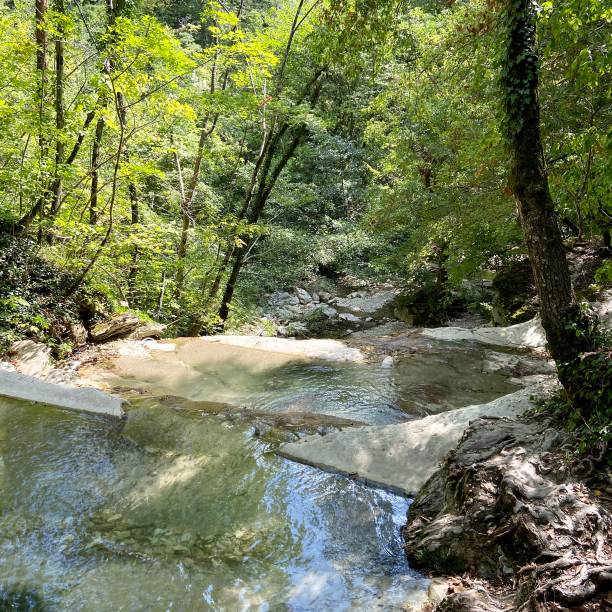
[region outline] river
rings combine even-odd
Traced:
[[[277,457],[273,452],[277,442],[294,438],[306,429],[323,433],[343,419],[368,423],[392,423],[470,403],[483,402],[516,389],[499,374],[481,374],[482,353],[475,349],[445,351],[440,347],[398,360],[389,370],[376,363],[346,364],[288,358],[235,348],[214,348],[204,356],[183,357],[191,371],[141,364],[135,356],[108,370],[132,402],[127,421],[0,399],[0,603],[17,602],[25,610],[393,610],[408,602],[421,603],[430,582],[407,566],[398,529],[404,524],[410,500]],[[316,415],[304,425],[298,415]]]

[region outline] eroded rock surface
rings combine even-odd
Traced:
[[[532,407],[531,396],[548,393],[552,386],[552,382],[533,386],[502,397],[486,404],[469,406],[405,423],[382,426],[371,426],[336,432],[323,437],[309,436],[297,442],[284,445],[277,452],[282,456],[329,471],[343,473],[367,483],[384,487],[410,496],[415,494],[432,475],[450,450],[454,448],[471,421],[483,416],[518,416]]]
[[[578,606],[608,591],[612,586],[612,557],[610,547],[612,517],[565,460],[565,453],[576,444],[569,433],[558,431],[550,417],[539,416],[517,419],[482,418],[472,423],[456,448],[422,489],[411,507],[408,523],[404,530],[407,552],[412,565],[439,573],[462,574],[469,571],[492,580],[513,584],[517,590],[510,609],[537,610],[561,609],[546,607],[551,601],[563,606]],[[455,594],[440,610],[471,609],[457,607],[460,597]]]

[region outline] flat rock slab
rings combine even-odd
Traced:
[[[469,340],[491,345],[515,347],[542,348],[546,345],[545,333],[538,318],[526,322],[506,327],[483,327],[472,329],[457,327],[424,328],[421,333],[425,337],[441,340],[456,341]]]
[[[51,383],[29,376],[5,370],[0,370],[0,396],[45,404],[68,409],[108,415],[121,418],[124,414],[122,407],[123,399],[113,396],[93,388],[86,387],[76,388]]]
[[[198,341],[210,343],[220,343],[245,348],[293,355],[304,358],[319,359],[342,362],[361,362],[365,360],[365,356],[359,349],[349,347],[341,341],[328,339],[318,339],[298,340],[286,338],[257,336],[242,336],[220,335],[198,338]]]
[[[378,486],[409,496],[414,496],[437,469],[439,463],[457,444],[470,422],[479,417],[516,417],[533,406],[530,397],[547,395],[557,385],[552,378],[547,381],[499,398],[487,404],[474,405],[400,424],[362,427],[321,435],[308,436],[297,442],[283,445],[276,451],[280,456],[320,468],[327,471],[341,473],[371,485]]]

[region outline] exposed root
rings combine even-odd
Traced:
[[[426,485],[411,508],[409,522],[404,531],[407,552],[412,564],[440,573],[453,574],[468,572],[514,588],[515,596],[511,609],[498,601],[493,603],[472,588],[471,595],[452,593],[439,610],[484,610],[493,609],[551,610],[587,605],[580,609],[599,609],[612,587],[612,556],[610,546],[612,531],[612,517],[609,511],[577,475],[602,477],[598,456],[589,457],[590,466],[569,466],[561,449],[572,442],[570,434],[556,430],[548,418],[540,416],[513,421],[505,419],[480,419],[472,424],[456,449]]]

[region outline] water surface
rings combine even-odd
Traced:
[[[479,352],[450,355],[435,351],[398,360],[392,369],[375,364],[331,364],[227,347],[216,352],[163,355],[146,360],[132,357],[114,362],[108,380],[134,396],[134,389],[146,390],[144,398],[133,403],[127,422],[0,399],[0,606],[36,610],[186,610],[393,610],[408,602],[421,602],[429,582],[407,566],[398,529],[405,523],[408,499],[277,457],[272,451],[279,440],[297,435],[286,417],[307,413],[326,423],[330,416],[370,423],[393,423],[458,405],[491,399],[514,388],[501,375],[478,376]],[[261,415],[274,416],[262,435]],[[206,402],[230,402],[224,410]]]

